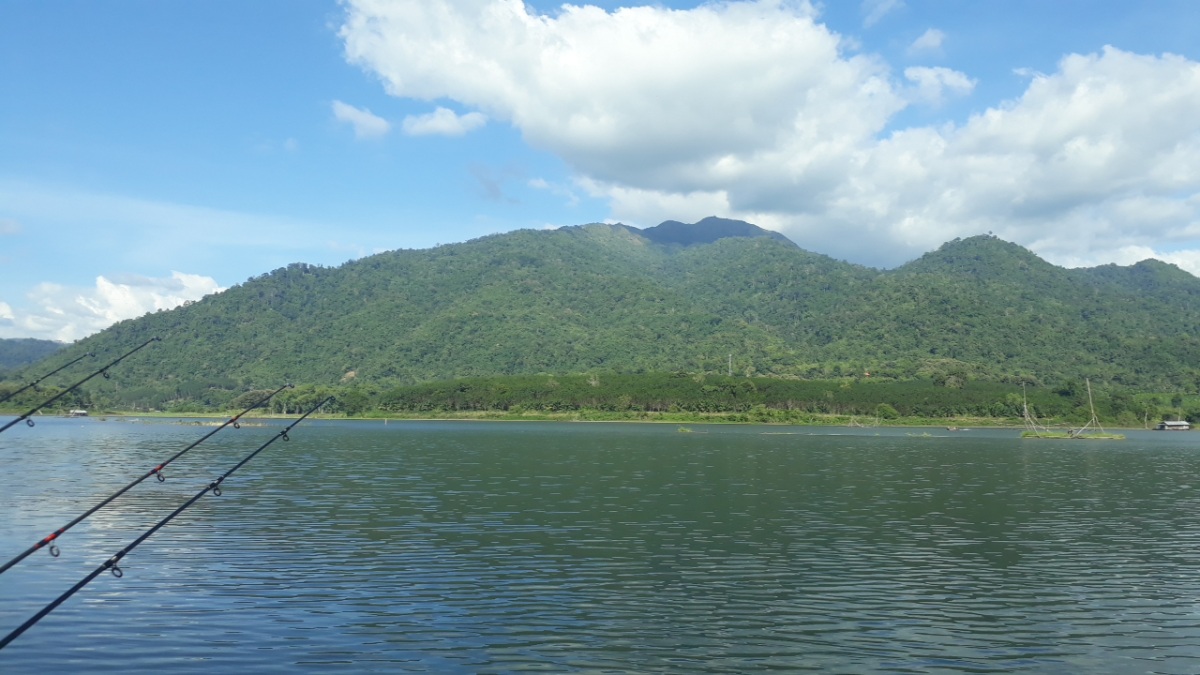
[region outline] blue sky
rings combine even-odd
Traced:
[[[955,237],[992,231],[1062,265],[1127,264],[1155,256],[1200,274],[1200,2],[1135,3],[881,0],[816,4],[781,0],[579,4],[501,0],[418,1],[212,0],[206,2],[13,0],[0,10],[0,336],[75,340],[122,319],[182,303],[295,261],[332,265],[383,250],[429,247],[511,230],[615,220],[639,226],[717,215],[740,218],[783,232],[808,250],[878,267],[896,266]]]

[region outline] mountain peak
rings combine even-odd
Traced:
[[[1015,273],[1028,274],[1034,271],[1051,272],[1055,267],[1028,250],[1014,243],[1003,240],[993,235],[987,234],[952,240],[944,244],[934,251],[901,266],[898,270],[921,273],[949,273],[974,277],[980,279],[993,279]]]
[[[1145,259],[1135,264],[1127,266],[1108,264],[1086,269],[1085,273],[1095,280],[1108,282],[1134,288],[1143,293],[1160,295],[1165,298],[1173,297],[1175,301],[1187,296],[1196,296],[1198,292],[1195,286],[1195,276],[1175,265],[1154,259]]]
[[[692,224],[688,224],[672,220],[665,221],[656,226],[640,230],[640,234],[651,241],[661,244],[679,244],[685,246],[711,243],[725,238],[740,237],[752,238],[757,237],[765,237],[795,245],[792,241],[780,233],[764,229],[747,222],[710,216]]]

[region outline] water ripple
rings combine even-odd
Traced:
[[[123,580],[103,575],[0,654],[3,670],[194,671],[223,667],[260,671],[515,672],[896,672],[1188,673],[1200,671],[1200,527],[1194,520],[1200,500],[1186,478],[1200,469],[1200,456],[1185,438],[1133,434],[1122,446],[1032,445],[994,432],[938,438],[764,434],[756,427],[715,427],[704,435],[645,425],[377,424],[315,423],[303,426],[228,480],[222,497],[207,496],[127,557]],[[130,468],[161,460],[194,437],[194,428],[42,423],[16,447],[0,446],[11,472],[0,478],[0,545],[17,551],[130,479]],[[63,558],[36,556],[0,577],[0,627],[17,624],[275,432],[247,427],[173,468],[167,484],[145,485],[66,537]]]

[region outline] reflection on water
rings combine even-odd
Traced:
[[[930,432],[693,425],[686,435],[667,425],[474,423],[305,423],[228,479],[222,497],[207,496],[125,558],[123,579],[103,575],[0,653],[0,669],[13,672],[50,669],[197,671],[220,667],[260,670],[723,672],[806,670],[821,672],[1031,672],[1192,673],[1200,671],[1200,502],[1196,495],[1200,435],[1132,433],[1126,442],[1020,440],[1015,431]],[[179,425],[49,419],[0,436],[0,557],[6,560],[208,431]],[[7,633],[278,431],[277,427],[225,430],[171,466],[167,483],[148,481],[63,537],[60,559],[39,552],[0,577],[0,631]]]

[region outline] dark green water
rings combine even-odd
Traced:
[[[125,558],[123,579],[103,574],[0,653],[0,671],[182,671],[583,672],[889,672],[1197,673],[1200,665],[1200,434],[1135,432],[1124,442],[1020,440],[1016,431],[932,432],[928,438],[900,430],[706,426],[591,424],[317,422],[303,424],[227,480],[222,497],[206,496]],[[5,561],[208,431],[189,425],[88,420],[48,420],[0,434],[0,562]],[[169,467],[167,483],[147,482],[62,537],[59,559],[40,551],[0,577],[0,636],[13,629],[279,430],[275,424],[224,431]]]

